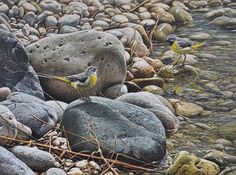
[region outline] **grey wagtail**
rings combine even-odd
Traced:
[[[81,92],[82,91],[88,89],[89,89],[95,86],[97,82],[97,72],[98,68],[94,66],[90,66],[83,72],[78,74],[67,76],[56,76],[44,74],[38,74],[39,77],[50,78],[64,82],[70,86],[76,89]]]
[[[191,53],[200,47],[204,45],[205,44],[200,42],[196,42],[186,39],[177,37],[176,35],[172,34],[167,37],[167,41],[170,45],[172,50],[173,51],[181,56],[175,61],[174,65],[178,64],[179,59],[184,55],[184,59],[182,65],[183,66],[184,66],[186,59],[186,54],[190,54]]]

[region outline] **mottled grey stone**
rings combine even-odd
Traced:
[[[9,108],[13,113],[18,121],[27,126],[32,130],[32,135],[38,138],[42,136],[55,126],[58,120],[57,114],[56,113],[53,108],[47,105],[45,101],[41,100],[42,99],[26,94],[17,92],[9,95],[5,101],[0,102],[0,104],[5,106]]]
[[[52,168],[48,169],[45,173],[45,175],[67,175],[64,171],[58,168]]]
[[[177,118],[169,108],[155,95],[148,92],[138,92],[136,93],[131,93],[125,94],[117,98],[116,100],[133,104],[146,109],[154,113],[156,116],[162,123],[165,128],[167,134],[172,134],[177,131],[177,130],[179,126],[179,121]]]
[[[0,173],[3,175],[35,175],[35,173],[24,163],[20,160],[16,158],[13,154],[3,147],[0,146],[0,158],[1,156],[0,163]]]
[[[58,20],[58,23],[59,27],[65,26],[65,25],[73,27],[75,27],[79,24],[80,16],[76,14],[72,14],[74,15],[65,15]]]
[[[29,24],[31,26],[33,26],[36,18],[36,16],[34,12],[28,12],[24,15],[23,20],[25,20],[25,22]]]
[[[54,13],[58,13],[61,12],[61,4],[54,0],[44,0],[40,2],[39,5],[42,9],[44,11],[50,11]]]
[[[39,149],[26,146],[14,146],[11,150],[11,151],[16,157],[22,161],[28,166],[35,171],[40,172],[45,171],[53,166],[55,162],[55,158],[49,153],[45,151],[39,150]]]
[[[76,151],[88,150],[91,153],[97,150],[97,144],[91,141],[91,137],[95,136],[98,140],[103,150],[103,154],[107,155],[113,151],[127,155],[139,160],[151,162],[161,160],[166,155],[165,144],[165,130],[159,119],[151,112],[147,110],[131,104],[114,100],[112,100],[100,97],[91,97],[91,102],[83,102],[79,100],[73,102],[69,104],[64,114],[62,121],[62,128],[79,136],[76,136],[68,133],[68,138],[71,148]],[[131,161],[137,162],[124,156],[120,155],[118,159],[124,159],[127,161]]]

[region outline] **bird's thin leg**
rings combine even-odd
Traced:
[[[184,59],[182,65],[183,66],[185,66],[186,56],[186,54],[184,54]]]
[[[177,65],[179,61],[180,60],[182,55],[180,54],[178,58],[177,57],[176,61],[173,62],[173,65]]]

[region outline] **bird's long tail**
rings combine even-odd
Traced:
[[[197,48],[204,46],[206,44],[202,42],[197,42],[199,43],[195,43],[195,44],[191,46],[191,48],[195,49],[199,49]]]
[[[37,73],[38,77],[46,78],[51,79],[59,80],[63,82],[70,83],[70,81],[64,77],[49,75],[47,74]]]

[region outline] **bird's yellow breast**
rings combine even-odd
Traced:
[[[96,85],[97,81],[97,75],[90,75],[89,85],[89,89],[90,88]]]

